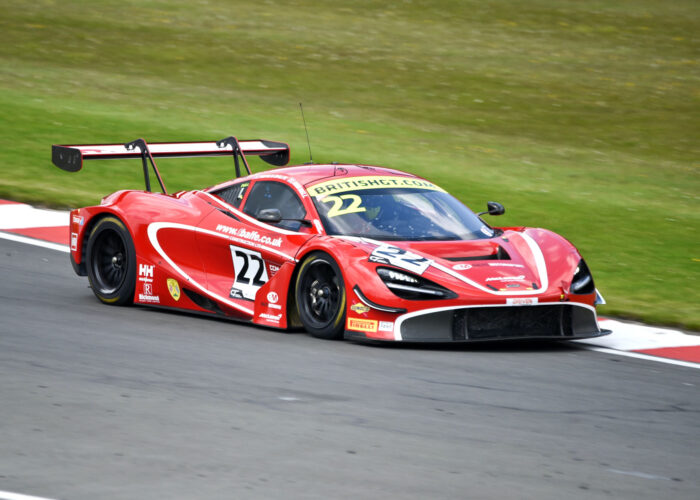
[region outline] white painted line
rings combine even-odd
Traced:
[[[22,494],[4,491],[0,491],[0,500],[56,500],[45,497],[41,497]]]
[[[0,229],[15,229],[39,227],[69,226],[69,212],[44,209],[37,209],[29,205],[23,204],[4,204],[0,206]]]
[[[678,330],[618,321],[610,319],[600,320],[601,327],[612,330],[611,334],[603,337],[581,340],[575,342],[594,346],[626,351],[635,351],[671,347],[700,346],[700,336],[686,334]]]
[[[700,364],[655,356],[633,352],[623,351],[600,347],[583,346],[585,349],[615,355],[623,356],[645,360],[658,362],[691,368],[700,369]]]
[[[607,469],[608,471],[613,473],[631,476],[639,478],[655,480],[666,480],[670,481],[672,478],[664,476],[660,476],[641,472],[635,471],[626,471],[614,469]]]
[[[0,231],[0,239],[4,239],[8,240],[32,245],[68,253],[70,253],[70,248],[66,245],[62,245],[45,241],[35,239],[9,233],[5,233]]]

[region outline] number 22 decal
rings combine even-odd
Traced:
[[[265,284],[268,280],[267,270],[263,259],[261,253],[232,245],[230,246],[235,274],[235,280],[230,293],[230,298],[235,298],[249,300],[254,300],[258,289]]]
[[[397,267],[412,271],[420,275],[429,267],[432,261],[414,253],[402,249],[391,245],[383,244],[374,249],[371,255],[374,259],[379,259]]]
[[[362,200],[357,194],[344,194],[346,195],[334,196],[336,195],[327,196],[321,200],[325,203],[330,201],[334,205],[328,210],[327,217],[331,218],[338,216],[352,213],[365,212],[366,208],[361,206]],[[349,206],[342,208],[346,200],[350,201]]]

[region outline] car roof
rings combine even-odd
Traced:
[[[397,170],[388,168],[369,165],[351,164],[307,164],[295,166],[272,169],[255,173],[249,176],[221,183],[206,190],[213,191],[241,181],[250,180],[265,179],[287,177],[291,178],[305,186],[311,185],[326,179],[334,177],[339,177],[346,178],[364,176],[384,176],[388,175],[418,178],[415,175]]]

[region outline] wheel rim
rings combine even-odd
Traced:
[[[125,244],[120,235],[114,231],[106,230],[98,235],[93,247],[93,252],[92,269],[100,292],[104,294],[110,294],[119,289],[126,279],[127,263],[127,252]]]
[[[310,263],[302,280],[303,306],[307,315],[318,329],[324,327],[336,320],[341,304],[341,288],[340,281],[333,267],[325,261],[318,260]]]

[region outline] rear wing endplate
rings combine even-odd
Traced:
[[[142,158],[146,188],[150,192],[150,181],[148,171],[148,161],[152,167],[163,192],[167,192],[153,158],[170,158],[212,156],[233,156],[236,170],[236,177],[240,176],[239,158],[241,159],[248,173],[252,173],[246,159],[246,155],[260,156],[263,160],[275,166],[285,166],[289,161],[290,153],[289,146],[285,143],[262,140],[238,140],[233,136],[214,142],[147,143],[141,138],[126,144],[88,145],[52,145],[52,161],[57,167],[70,172],[76,172],[82,169],[84,160]]]

